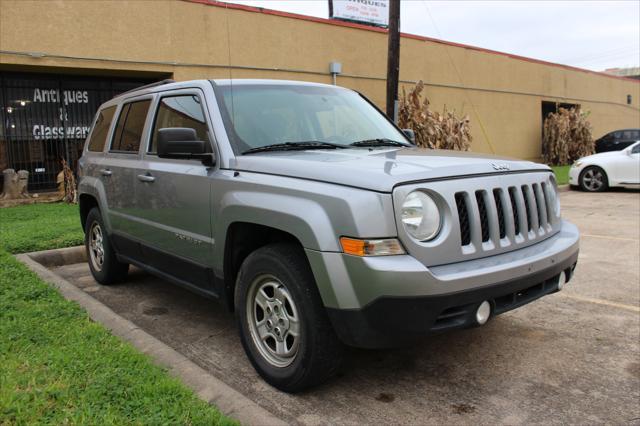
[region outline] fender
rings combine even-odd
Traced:
[[[85,175],[80,180],[78,186],[78,195],[90,195],[97,201],[99,209],[102,213],[102,217],[107,233],[111,235],[111,225],[109,217],[107,213],[107,204],[104,186],[100,179],[89,175]]]
[[[235,192],[225,194],[221,201],[221,208],[215,223],[216,259],[222,259],[224,252],[224,243],[229,226],[234,222],[247,222],[267,226],[287,232],[295,236],[300,242],[304,248],[326,251],[340,251],[338,239],[334,232],[332,223],[326,211],[318,202],[289,195],[247,191]]]

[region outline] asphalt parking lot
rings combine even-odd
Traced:
[[[563,216],[578,225],[582,234],[580,256],[575,276],[563,292],[545,297],[529,305],[495,318],[483,327],[428,338],[409,348],[379,351],[351,350],[340,375],[328,384],[298,395],[284,394],[265,384],[254,371],[242,350],[233,318],[223,307],[137,270],[132,272],[127,283],[110,287],[100,286],[92,279],[86,264],[65,265],[54,271],[141,328],[167,344],[274,414],[291,423],[314,424],[462,424],[481,423],[528,424],[595,423],[640,424],[640,193],[635,190],[596,194],[572,191],[562,193]]]

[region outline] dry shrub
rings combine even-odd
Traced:
[[[62,170],[63,178],[64,192],[63,201],[67,203],[77,203],[77,189],[76,180],[73,172],[68,165],[68,163],[62,158]]]
[[[424,89],[424,83],[420,80],[413,89],[407,94],[403,87],[398,114],[399,127],[413,130],[415,134],[416,144],[421,147],[436,149],[444,149],[469,151],[472,140],[470,129],[470,121],[468,115],[461,118],[456,116],[455,111],[448,111],[445,105],[442,113],[436,112],[429,109],[430,102],[426,96],[422,100],[422,93]]]
[[[591,126],[587,118],[590,113],[582,111],[578,106],[570,109],[560,108],[557,113],[550,113],[544,121],[543,136],[543,145],[542,149],[544,162],[551,165],[564,165],[569,164],[581,157],[593,154],[595,149],[595,144],[591,132]]]

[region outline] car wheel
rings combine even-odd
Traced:
[[[106,285],[113,284],[123,280],[127,276],[129,265],[119,261],[108,237],[99,208],[93,208],[88,214],[85,226],[85,244],[89,266],[94,279],[101,284]]]
[[[595,166],[588,166],[580,175],[579,182],[580,186],[584,191],[593,192],[598,192],[605,191],[608,187],[608,180],[607,176],[605,172],[602,168]]]
[[[335,334],[321,300],[311,271],[305,256],[299,247],[289,244],[273,244],[258,249],[246,258],[239,271],[235,294],[235,306],[242,344],[254,368],[268,383],[285,392],[296,392],[325,381],[333,375],[341,364],[343,347]]]

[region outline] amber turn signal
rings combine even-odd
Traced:
[[[403,247],[397,239],[381,239],[369,240],[357,239],[345,237],[341,237],[340,240],[344,253],[357,256],[379,256],[398,255],[405,254]]]

